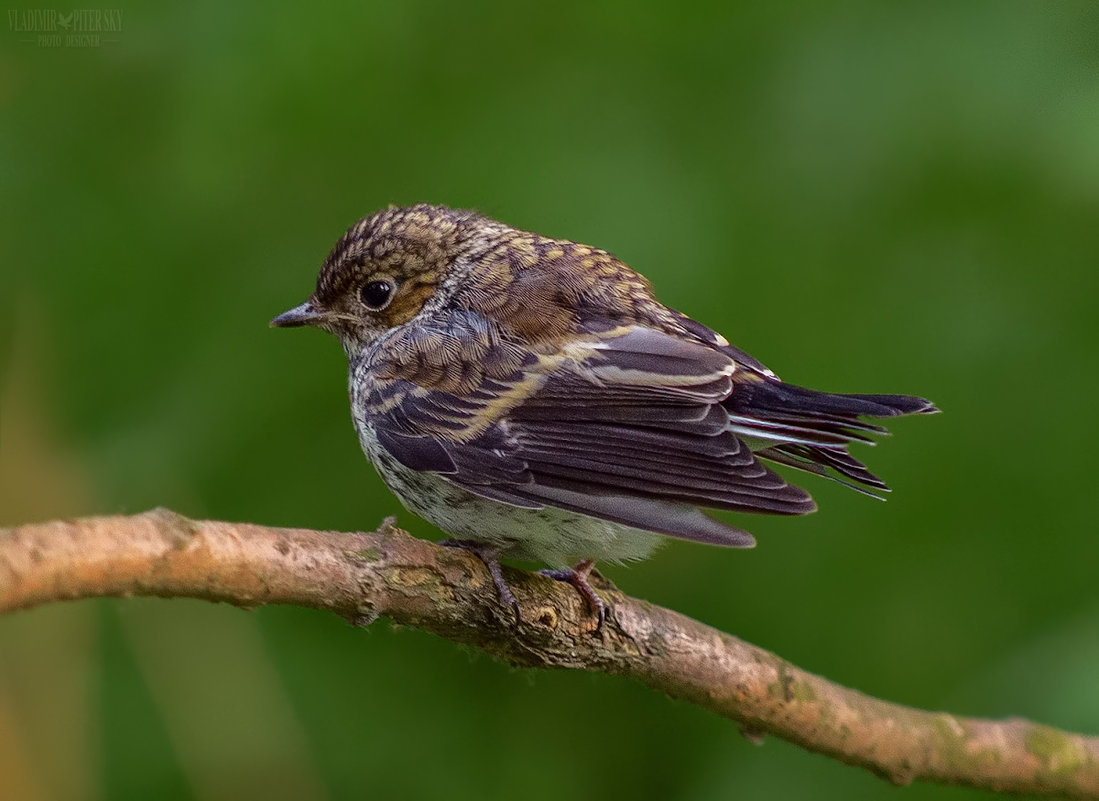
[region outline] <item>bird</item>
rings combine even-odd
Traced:
[[[848,451],[852,443],[870,443],[887,429],[866,419],[938,412],[925,398],[894,394],[834,394],[792,385],[720,334],[658,300],[649,281],[604,249],[524,231],[471,211],[421,204],[383,209],[360,219],[343,234],[325,259],[309,299],[272,319],[271,327],[313,326],[336,336],[348,357],[351,418],[363,451],[400,503],[450,536],[443,544],[466,549],[485,562],[501,602],[521,621],[520,608],[502,573],[500,558],[540,563],[544,574],[575,586],[602,627],[608,607],[588,581],[596,562],[646,559],[665,536],[727,547],[754,547],[752,534],[705,513],[704,509],[797,516],[817,509],[811,495],[768,466],[774,464],[826,477],[878,498],[889,487]]]

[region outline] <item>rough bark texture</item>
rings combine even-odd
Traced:
[[[552,580],[516,570],[506,570],[523,612],[523,625],[516,627],[510,610],[500,607],[486,568],[473,556],[416,539],[388,525],[374,533],[337,533],[188,519],[162,508],[141,515],[55,521],[0,531],[0,612],[24,609],[49,602],[98,596],[192,597],[250,607],[262,604],[291,604],[330,610],[359,625],[381,616],[480,648],[516,666],[583,669],[622,675],[738,722],[749,736],[767,733],[870,771],[900,785],[917,779],[1010,792],[1099,799],[1099,738],[1065,732],[1019,719],[993,721],[918,710],[875,699],[802,670],[775,655],[674,612],[625,596],[610,586],[597,585],[614,612],[600,633],[575,591]]]

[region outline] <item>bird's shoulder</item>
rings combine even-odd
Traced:
[[[537,368],[537,353],[516,338],[505,336],[495,321],[473,310],[448,307],[392,330],[367,353],[364,360],[374,381],[408,381],[427,389],[463,394],[473,391],[487,380],[514,381],[525,371]]]
[[[445,440],[462,441],[478,436],[495,425],[510,410],[537,391],[546,376],[553,372],[557,359],[546,349],[534,348],[506,334],[496,322],[472,310],[450,308],[392,330],[352,365],[351,384],[353,403],[366,420]]]
[[[567,240],[554,239],[514,229],[485,243],[471,254],[468,269],[462,272],[456,285],[451,288],[451,305],[471,309],[497,322],[505,332],[521,340],[534,343],[583,334],[591,319],[640,324],[663,330],[677,329],[675,316],[658,301],[648,280],[606,250]]]

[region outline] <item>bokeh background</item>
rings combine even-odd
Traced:
[[[0,43],[0,525],[71,515],[135,512],[161,504],[193,516],[332,529],[372,529],[388,513],[419,536],[441,535],[399,508],[360,454],[347,415],[343,352],[320,332],[267,330],[270,317],[305,298],[326,251],[351,221],[385,204],[425,201],[472,207],[513,224],[606,247],[652,278],[664,300],[720,330],[792,381],[839,391],[914,392],[936,400],[944,415],[896,422],[892,440],[866,456],[897,490],[882,504],[823,482],[812,483],[822,511],[806,519],[745,519],[761,543],[750,553],[672,543],[646,564],[605,570],[626,591],[695,616],[838,681],[890,700],[967,715],[1030,717],[1049,724],[1099,734],[1099,608],[1095,470],[1099,383],[1099,7],[1093,1],[781,4],[414,2],[319,8],[287,3],[124,4],[122,30],[96,47],[46,47],[8,25]],[[363,631],[329,615],[292,608],[237,609],[197,602],[138,599],[60,604],[0,619],[0,799],[671,798],[813,799],[900,798],[899,792],[869,775],[770,738],[757,748],[726,721],[616,678],[514,670],[468,649],[381,621]],[[916,785],[902,797],[964,799],[973,792]]]

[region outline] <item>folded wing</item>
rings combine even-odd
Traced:
[[[503,338],[490,322],[472,312],[461,311],[406,331],[373,356],[364,386],[366,412],[382,447],[411,469],[434,471],[467,490],[499,501],[532,508],[549,505],[664,534],[716,544],[744,546],[754,542],[748,534],[704,515],[697,507],[781,514],[801,514],[815,509],[810,496],[761,464],[728,426],[728,414],[722,404],[731,392],[735,361],[718,350],[639,325],[619,326],[599,320],[565,347],[539,352]],[[452,365],[461,351],[463,369],[439,369],[439,365]]]

